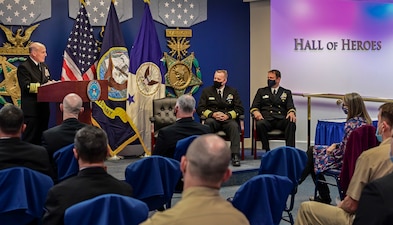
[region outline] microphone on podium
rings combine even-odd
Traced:
[[[336,102],[337,105],[339,106],[343,104],[343,101],[340,99],[339,98]]]

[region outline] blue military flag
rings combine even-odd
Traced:
[[[100,127],[105,130],[108,136],[111,156],[114,156],[129,144],[138,139],[146,152],[146,149],[142,142],[138,131],[126,113],[125,108],[125,103],[129,70],[129,63],[128,52],[126,48],[116,11],[112,1],[109,11],[104,33],[102,46],[100,54],[100,58],[97,67],[97,79],[102,80],[108,80],[108,96],[109,100],[105,101],[97,101],[92,104],[92,121],[93,125]]]
[[[127,113],[135,123],[136,126],[140,132],[145,146],[151,151],[150,141],[151,139],[151,128],[149,119],[152,115],[152,100],[165,97],[165,85],[162,83],[163,79],[162,75],[163,65],[161,60],[162,56],[162,51],[160,47],[157,34],[150,10],[149,6],[146,2],[140,29],[130,53],[130,70],[131,74],[128,79],[128,94],[126,106]]]

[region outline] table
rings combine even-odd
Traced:
[[[292,92],[293,97],[294,96],[300,96],[307,97],[307,147],[310,147],[311,133],[311,99],[312,97],[317,98],[323,98],[338,99],[342,99],[344,95],[340,94],[334,94],[314,93],[300,93]],[[364,97],[365,96],[362,97],[364,101],[379,102],[385,103],[386,102],[393,102],[393,99],[380,98],[370,97]]]
[[[318,122],[316,128],[315,139],[314,144],[317,145],[330,145],[334,143],[338,143],[341,142],[344,135],[344,127],[346,119],[342,118],[339,118],[335,119],[328,119],[318,120]],[[373,126],[376,127],[378,122],[377,120],[373,120]]]

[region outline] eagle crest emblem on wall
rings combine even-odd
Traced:
[[[15,33],[9,28],[5,27],[5,26],[0,24],[0,27],[4,32],[6,36],[7,40],[7,42],[3,43],[3,47],[0,48],[0,54],[5,55],[29,55],[29,51],[28,50],[30,43],[31,43],[30,38],[33,32],[39,25],[39,24],[34,25],[29,27],[25,30],[24,31],[23,27],[17,29]]]

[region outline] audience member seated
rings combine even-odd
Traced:
[[[68,145],[74,143],[74,138],[77,131],[78,130],[86,125],[78,120],[79,114],[85,110],[82,106],[83,102],[80,96],[74,93],[70,93],[64,97],[63,101],[60,105],[60,109],[63,114],[63,122],[59,125],[51,128],[43,132],[43,137],[42,144],[48,152],[50,161],[51,161],[55,171],[56,171],[55,164],[53,160],[53,154],[58,150],[63,147]]]
[[[342,160],[345,150],[347,141],[352,131],[361,126],[373,123],[368,113],[363,100],[359,94],[355,93],[349,93],[344,95],[343,99],[342,108],[343,112],[348,116],[344,128],[344,137],[340,143],[334,143],[330,146],[318,145],[310,147],[307,152],[308,160],[306,167],[301,178],[301,182],[305,180],[310,173],[315,183],[315,174],[331,169],[336,169],[340,170],[342,166]],[[313,200],[329,204],[331,201],[329,189],[326,183],[319,182],[317,188],[319,194],[316,199],[310,196],[310,200]],[[318,176],[320,180],[326,180],[322,174]]]
[[[13,105],[5,105],[0,110],[0,169],[3,169],[13,167],[26,167],[45,174],[53,178],[54,176],[54,171],[53,171],[49,161],[48,155],[44,147],[25,142],[21,140],[21,135],[25,128],[23,113],[21,109]]]
[[[228,74],[226,70],[217,70],[214,75],[214,85],[206,88],[203,90],[198,104],[197,111],[198,115],[206,117],[205,123],[210,126],[212,132],[224,131],[231,142],[232,166],[240,166],[240,131],[237,119],[239,116],[244,114],[244,109],[238,91],[234,88],[230,87],[226,85],[228,77]]]
[[[64,214],[66,209],[76,203],[104,194],[113,193],[128,196],[132,196],[132,188],[130,185],[123,181],[118,180],[107,173],[104,161],[108,153],[108,141],[106,133],[102,129],[88,125],[84,127],[77,132],[75,136],[75,141],[74,154],[78,162],[80,170],[77,176],[72,177],[59,183],[49,190],[45,205],[45,213],[43,217],[43,225],[51,225],[55,224],[59,225],[64,224]]]
[[[346,198],[336,206],[326,204],[313,201],[304,202],[300,205],[296,219],[295,225],[319,225],[338,224],[342,225],[347,224],[349,225],[353,223],[354,215],[357,210],[362,191],[366,184],[393,172],[393,164],[389,156],[390,152],[393,147],[392,137],[393,113],[393,103],[386,103],[379,107],[378,122],[378,132],[382,137],[382,142],[379,146],[363,152],[357,160],[355,170],[346,193]],[[366,210],[370,210],[369,206]]]
[[[393,220],[393,214],[392,207],[393,197],[392,193],[393,187],[393,173],[391,173],[370,183],[365,186],[363,190],[359,201],[358,208],[355,215],[355,219],[352,225],[391,225]]]
[[[195,100],[193,96],[186,94],[181,96],[177,99],[174,111],[177,119],[175,123],[160,129],[158,135],[153,153],[153,155],[159,155],[167,157],[172,158],[174,157],[174,153],[176,146],[177,141],[190,136],[194,135],[198,135],[210,133],[210,127],[197,122],[193,118],[193,114],[195,111]]]
[[[281,74],[279,70],[269,70],[267,77],[268,86],[263,88],[259,88],[254,98],[250,111],[256,121],[256,125],[257,133],[262,143],[262,148],[269,152],[270,148],[268,138],[268,132],[278,128],[285,133],[286,143],[287,146],[295,147],[296,115],[295,116],[296,110],[294,105],[291,91],[280,86]]]
[[[156,224],[154,225],[165,224],[184,224],[193,225],[208,224],[245,225],[249,223],[244,215],[239,211],[233,207],[231,203],[220,197],[219,192],[222,183],[229,179],[231,175],[231,171],[228,167],[231,159],[231,153],[225,141],[220,137],[214,134],[207,134],[199,137],[191,143],[185,156],[182,156],[180,166],[184,179],[184,190],[182,194],[182,199],[173,207],[162,212],[157,212],[150,218],[141,225]]]

